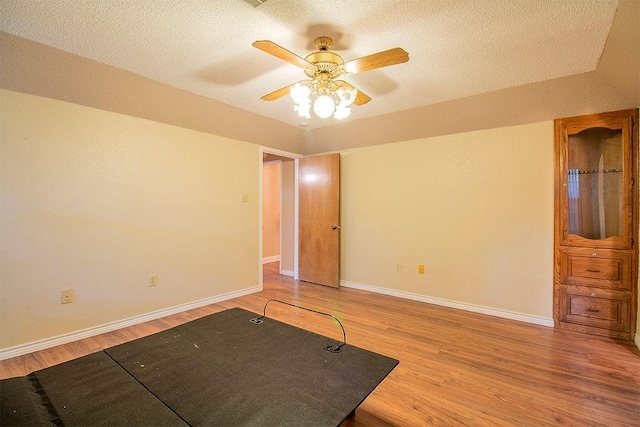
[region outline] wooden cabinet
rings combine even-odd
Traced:
[[[600,335],[633,340],[636,324],[638,281],[638,184],[638,110],[636,109],[555,120],[555,211],[554,322],[556,327]]]
[[[598,249],[573,247],[560,247],[560,283],[567,284],[598,287],[612,289],[631,290],[632,267],[630,251]]]

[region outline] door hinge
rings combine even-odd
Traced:
[[[631,247],[633,247],[635,243],[635,241],[633,237],[631,239]]]
[[[567,229],[563,230],[563,239],[566,239],[567,237],[567,230],[565,230]]]

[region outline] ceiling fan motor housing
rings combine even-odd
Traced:
[[[318,50],[306,56],[305,60],[314,65],[304,70],[307,75],[312,78],[316,78],[320,74],[324,74],[331,78],[337,77],[344,73],[344,69],[342,66],[344,63],[343,59],[337,54],[329,50],[333,42],[330,37],[323,36],[315,38],[314,42]]]

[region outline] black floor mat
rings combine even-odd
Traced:
[[[258,315],[241,309],[232,309],[193,321],[157,334],[105,350],[110,355],[166,404],[192,425],[292,425],[337,426],[364,400],[398,363],[393,359],[349,345],[344,346],[339,354],[325,350],[326,345],[338,343],[323,336],[270,319],[264,319],[264,323],[257,325],[248,321]]]
[[[140,383],[103,352],[97,352],[62,364],[34,372],[26,377],[3,380],[1,391],[2,411],[0,421],[1,425],[56,425],[79,426],[140,426],[144,425],[165,426],[185,426],[185,422],[152,394],[147,391]],[[5,403],[8,396],[13,396],[13,404]],[[28,381],[22,385],[14,382],[20,380]],[[39,417],[40,423],[35,422],[34,416]],[[31,404],[31,416],[27,409]]]

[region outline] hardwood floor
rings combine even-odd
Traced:
[[[346,329],[348,344],[371,350],[400,360],[400,364],[362,404],[356,412],[343,426],[408,426],[431,425],[518,426],[568,425],[573,426],[640,426],[640,352],[633,343],[569,332],[345,288],[335,289],[297,282],[288,277],[278,275],[277,264],[265,265],[264,291],[64,345],[0,362],[0,378],[19,376],[177,325],[227,308],[241,307],[261,314],[267,299],[274,298],[337,315]],[[275,303],[269,305],[267,316],[340,340],[342,332],[331,318]]]

